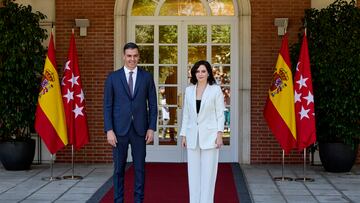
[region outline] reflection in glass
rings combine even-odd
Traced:
[[[154,16],[154,12],[157,5],[157,1],[149,0],[134,0],[134,2],[132,8],[131,15],[134,16]]]
[[[153,43],[154,41],[154,25],[136,25],[135,28],[135,38],[136,36],[135,42],[138,43]]]
[[[191,69],[193,66],[193,64],[191,64],[187,66],[187,77],[188,81],[187,79],[187,84],[190,85],[191,73]]]
[[[225,144],[226,146],[230,145],[230,139],[231,135],[230,128],[229,126],[225,126],[224,128],[223,139],[224,146]]]
[[[160,64],[177,64],[177,46],[174,46],[168,45],[166,46],[159,46],[159,60]]]
[[[177,145],[177,128],[171,127],[160,127],[159,130],[159,145]]]
[[[206,25],[188,25],[188,43],[206,43],[207,39],[207,29]]]
[[[230,138],[231,134],[230,129],[230,106],[227,106],[225,109],[224,114],[225,118],[224,127],[224,132],[223,139],[224,145],[230,145]],[[225,98],[224,99],[225,101]]]
[[[153,64],[154,62],[154,47],[152,46],[140,45],[139,48],[140,55],[140,59],[139,63],[146,64]]]
[[[181,0],[183,1],[175,0],[166,0],[160,10],[160,16],[202,16],[206,15],[206,11],[203,5],[200,0]]]
[[[176,126],[178,124],[177,119],[177,107],[172,107],[168,106],[174,103],[176,103],[176,96],[174,97],[169,97],[167,96],[170,89],[168,88],[161,87],[159,91],[161,96],[159,98],[160,102],[158,103],[160,104],[159,111],[159,144],[162,145],[176,145],[177,134],[177,130],[172,126]]]
[[[159,144],[162,145],[176,145],[177,134],[177,130],[172,126],[176,126],[178,124],[177,117],[177,87],[160,86],[158,91],[159,95],[159,102],[158,100],[159,108],[158,118],[159,124]]]
[[[230,45],[223,45],[221,46],[212,46],[212,59],[211,63],[214,64],[230,64]]]
[[[209,0],[209,6],[211,10],[211,14],[214,16],[234,16],[235,11],[234,10],[233,0],[220,0],[222,1],[216,0]]]
[[[230,34],[231,32],[230,25],[213,25],[211,26],[212,32],[212,36],[211,34],[212,42],[215,43],[230,43]]]
[[[154,75],[154,67],[152,66],[141,66],[141,68],[151,73],[152,75],[153,77]]]
[[[159,42],[162,43],[170,44],[177,43],[178,32],[177,29],[177,25],[160,25],[159,28]]]
[[[199,60],[205,60],[206,58],[206,46],[188,46],[188,64],[193,64]]]
[[[177,84],[177,67],[175,66],[160,66],[159,69],[159,84]]]
[[[230,67],[228,66],[216,65],[212,67],[214,77],[218,85],[230,85],[230,75],[231,77]]]
[[[159,100],[158,104],[162,106],[173,105],[177,105],[177,87],[168,87],[162,86],[160,87],[159,88],[158,94],[159,96]]]
[[[230,91],[230,87],[228,86],[224,86],[222,87],[221,88],[223,93],[224,99],[225,108],[226,107],[230,107],[231,98]],[[229,121],[228,124],[226,124],[226,120],[225,123],[225,125],[228,125],[231,123]]]

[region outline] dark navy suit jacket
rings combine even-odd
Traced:
[[[138,135],[145,136],[147,130],[150,129],[156,131],[157,113],[157,101],[156,90],[153,78],[149,72],[145,71],[138,67],[133,98],[130,96],[130,92],[126,78],[124,68],[118,70],[110,73],[105,83],[104,96],[104,131],[113,130],[117,136],[123,136],[128,132],[132,121]]]

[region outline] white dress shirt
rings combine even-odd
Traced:
[[[129,75],[130,71],[134,72],[133,73],[132,75],[133,79],[133,91],[131,92],[134,92],[136,82],[138,67],[135,67],[135,69],[131,70],[127,68],[127,67],[124,66],[125,75],[126,75],[127,82],[129,82],[129,78],[130,74]]]

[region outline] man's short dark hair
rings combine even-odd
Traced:
[[[132,42],[129,42],[125,44],[123,50],[124,55],[126,53],[124,52],[128,49],[138,49],[139,51],[139,49],[138,45]]]

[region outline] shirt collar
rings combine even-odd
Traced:
[[[124,70],[126,75],[128,75],[130,71],[130,69],[129,69],[125,66],[124,65]],[[135,69],[131,70],[133,73],[134,74],[136,74],[138,70],[138,67],[135,67]]]

